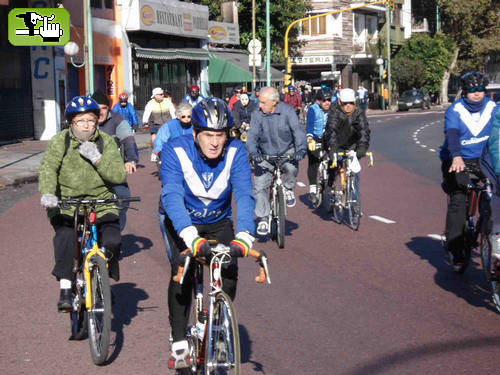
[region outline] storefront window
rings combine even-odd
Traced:
[[[328,15],[306,20],[301,22],[300,31],[300,36],[303,37],[328,36],[342,37],[342,19],[340,14],[336,14],[334,15]],[[309,14],[312,16],[315,14]]]

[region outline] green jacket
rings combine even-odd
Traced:
[[[122,183],[125,179],[126,173],[124,162],[113,138],[97,129],[90,141],[95,142],[98,137],[103,137],[103,147],[101,160],[95,165],[79,154],[79,148],[80,142],[70,133],[70,144],[65,156],[65,138],[70,129],[66,129],[52,138],[44,154],[39,171],[39,193],[44,194],[53,194],[63,199],[70,197],[74,198],[95,199],[108,199],[113,197],[113,185]],[[96,206],[97,217],[101,217],[109,212],[118,216],[118,211],[113,204]],[[47,213],[50,218],[59,213],[73,216],[74,208],[67,210],[52,209]]]

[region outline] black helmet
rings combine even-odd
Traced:
[[[234,121],[230,110],[226,102],[218,98],[211,97],[204,99],[193,108],[192,113],[192,123],[195,129],[199,131],[202,130],[229,130],[233,125]]]
[[[327,93],[326,90],[320,89],[322,90],[318,90],[315,95],[315,100],[320,100],[322,101],[327,100],[331,100],[331,94]]]
[[[489,82],[486,76],[482,73],[478,71],[471,71],[461,76],[461,83],[464,96],[468,91],[472,92],[477,91],[485,91],[486,87]]]

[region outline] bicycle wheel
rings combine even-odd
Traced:
[[[349,225],[353,230],[357,231],[359,227],[360,223],[361,213],[361,204],[357,193],[354,188],[352,179],[355,177],[349,177],[348,183],[347,196],[347,210]]]
[[[69,315],[70,315],[71,329],[71,335],[70,340],[76,340],[78,341],[84,339],[87,329],[88,319],[88,315],[86,310],[84,306],[80,306],[79,311],[71,311]],[[76,293],[73,293],[73,301],[76,297]]]
[[[283,248],[285,241],[285,201],[283,187],[279,187],[277,190],[277,227],[276,240],[279,248]]]
[[[332,189],[332,214],[333,214],[332,218],[336,223],[341,224],[344,220],[344,193],[342,189],[339,176],[336,174]]]
[[[313,203],[313,207],[316,208],[321,207],[323,199],[324,189],[325,191],[325,185],[326,185],[323,180],[323,168],[321,164],[318,168],[318,170],[316,180],[316,194],[315,192],[316,201],[314,205]]]
[[[205,360],[205,374],[232,374],[237,375],[240,373],[241,359],[238,325],[234,309],[231,300],[224,292],[220,291],[215,297],[213,309],[213,313],[209,318],[209,322],[207,322],[207,328],[210,332],[207,332],[207,344]]]
[[[111,293],[108,272],[106,265],[106,260],[99,256],[95,255],[92,260],[93,266],[91,270],[90,279],[91,285],[86,287],[91,289],[91,306],[88,312],[88,322],[89,342],[92,359],[95,365],[102,365],[106,361],[109,348],[111,321]]]
[[[491,264],[491,270],[490,283],[492,295],[492,299],[498,312],[500,313],[500,261],[495,259],[493,260],[490,256]]]

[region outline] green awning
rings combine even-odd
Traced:
[[[219,57],[212,53],[211,52],[210,56],[208,68],[209,79],[209,83],[237,83],[252,82],[252,76],[250,72],[240,67],[225,59]]]
[[[154,49],[135,47],[136,57],[139,58],[154,60],[192,60],[199,61],[208,60],[209,56],[208,52],[204,49],[200,48],[166,49]]]

